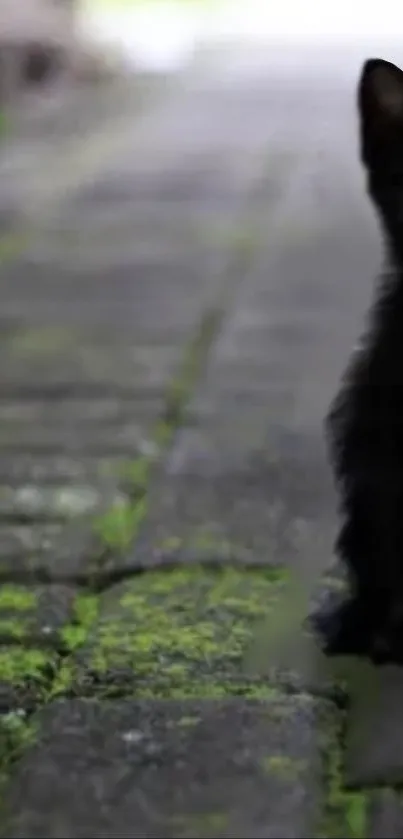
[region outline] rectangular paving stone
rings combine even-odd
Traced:
[[[104,486],[84,485],[67,485],[41,486],[34,483],[14,488],[6,486],[0,486],[0,520],[21,522],[32,521],[68,521],[74,518],[92,516],[105,510],[122,499],[122,494],[118,490],[115,482],[105,482]]]
[[[56,458],[60,453],[76,457],[81,453],[96,456],[120,456],[133,459],[148,449],[152,442],[154,427],[163,414],[165,405],[162,398],[159,403],[154,405],[154,410],[144,417],[134,415],[123,424],[96,424],[92,427],[87,423],[80,425],[79,423],[41,424],[16,423],[0,424],[0,457],[2,451],[17,454],[42,453],[46,456],[52,452]]]
[[[150,571],[106,590],[100,597],[99,612],[83,646],[66,665],[66,675],[61,675],[61,692],[71,691],[79,695],[97,693],[110,696],[124,692],[136,697],[152,696],[171,697],[242,695],[269,695],[272,690],[269,677],[258,672],[247,674],[244,666],[247,653],[253,642],[256,629],[281,598],[286,578],[286,571],[273,569],[249,570],[219,567],[214,569],[181,566],[171,569]]]
[[[39,452],[16,453],[4,452],[0,450],[0,484],[10,487],[35,484],[42,486],[51,485],[75,485],[97,484],[102,478],[114,476],[117,478],[122,475],[129,459],[123,455],[91,455],[87,452],[77,455],[69,455],[65,452]]]
[[[23,579],[46,582],[52,579],[67,582],[77,581],[77,576],[87,575],[86,582],[93,581],[95,559],[97,572],[103,572],[102,558],[105,552],[122,551],[122,540],[131,537],[134,518],[136,514],[135,503],[130,500],[126,492],[118,486],[124,479],[113,474],[106,477],[103,485],[98,482],[83,487],[71,483],[57,486],[26,485],[8,492],[8,501],[0,505],[0,544],[3,548],[0,564],[0,579],[19,581]],[[134,494],[134,485],[132,477],[130,485]],[[143,487],[138,491],[143,494]],[[130,528],[129,537],[126,531]]]
[[[52,543],[60,533],[63,527],[62,523],[40,523],[34,522],[30,524],[3,524],[0,528],[0,551],[3,559],[9,557],[17,562],[22,555],[29,554],[35,554],[43,550],[51,549]]]
[[[93,543],[93,534],[87,519],[74,521],[69,525],[64,522],[39,522],[35,520],[24,523],[3,523],[0,527],[0,581],[19,581],[36,582],[40,579],[48,581],[51,577],[66,576],[76,573],[91,554]]]
[[[376,667],[368,663],[357,661],[355,665],[355,672],[350,684],[350,706],[347,723],[346,779],[351,786],[387,786],[400,785],[403,778],[403,731],[401,722],[402,716],[403,686],[403,669],[396,666]]]
[[[34,718],[36,740],[13,770],[6,794],[6,807],[1,835],[14,838],[55,837],[186,837],[279,837],[301,839],[312,836],[321,819],[324,792],[319,738],[316,726],[328,710],[307,696],[279,697],[268,702],[244,701],[131,702],[73,701],[53,703]]]
[[[9,337],[4,348],[5,368],[2,378],[3,386],[9,382],[17,387],[24,376],[29,382],[34,379],[44,386],[53,383],[76,383],[78,399],[84,400],[92,394],[90,389],[115,383],[116,387],[129,389],[132,402],[136,399],[136,391],[149,392],[151,397],[166,386],[167,381],[173,375],[180,360],[180,352],[176,345],[153,346],[152,341],[142,344],[137,334],[137,346],[133,341],[133,333],[124,341],[111,331],[103,336],[95,335],[92,341],[78,330],[68,330],[62,326],[50,328],[44,325],[37,328],[27,326]],[[86,301],[74,298],[72,290],[69,303],[75,303],[79,311]],[[84,383],[88,389],[87,394],[80,392]],[[59,310],[64,307],[59,300]]]
[[[401,792],[396,790],[386,788],[373,792],[370,796],[370,804],[368,818],[368,839],[384,839],[384,837],[390,837],[390,839],[398,839],[401,835],[403,831],[403,802]]]
[[[319,448],[315,450],[315,440],[307,436],[275,431],[273,445],[254,449],[240,448],[232,458],[232,451],[209,447],[210,438],[197,433],[197,429],[183,429],[177,436],[162,475],[150,489],[148,496],[148,515],[134,551],[126,560],[128,565],[140,562],[152,564],[156,558],[205,553],[214,557],[233,555],[247,562],[292,565],[298,557],[298,551],[311,540],[317,540],[319,520],[324,540],[330,539],[327,551],[331,550],[330,515],[333,493],[325,461]]]
[[[170,263],[148,259],[141,263],[121,254],[120,260],[115,264],[113,274],[105,267],[100,270],[88,266],[87,270],[78,266],[68,266],[55,276],[52,264],[46,266],[33,264],[23,257],[5,265],[3,295],[10,297],[22,294],[27,301],[38,298],[45,303],[47,296],[54,299],[58,296],[61,305],[73,297],[78,305],[80,298],[84,302],[96,297],[96,292],[102,290],[102,296],[107,302],[124,298],[131,303],[133,316],[135,320],[139,314],[151,315],[153,308],[158,314],[165,306],[167,315],[174,316],[175,307],[170,304],[169,290],[176,292],[178,306],[180,311],[190,295],[190,285],[194,285],[196,298],[200,296],[201,290],[196,287],[200,276],[196,266],[184,261],[179,243],[176,260]]]
[[[15,319],[25,317],[32,326],[41,318],[42,322],[81,329],[86,326],[128,331],[131,327],[131,341],[135,335],[136,343],[153,345],[148,333],[161,330],[160,344],[163,335],[185,332],[192,328],[200,314],[200,306],[206,305],[214,292],[214,282],[217,278],[217,272],[212,265],[207,272],[204,262],[196,272],[191,260],[187,266],[160,267],[158,281],[149,277],[150,271],[139,271],[137,276],[133,264],[133,256],[129,254],[124,263],[99,266],[73,264],[61,267],[57,264],[40,264],[34,270],[30,263],[16,262],[6,268],[0,295],[3,317]]]

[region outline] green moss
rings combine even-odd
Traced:
[[[368,796],[363,792],[348,792],[344,787],[342,763],[343,759],[342,750],[340,745],[341,737],[341,725],[328,720],[328,729],[326,733],[323,752],[327,785],[327,793],[323,821],[318,836],[324,839],[365,839],[367,832]]]
[[[196,555],[201,562],[211,560],[229,560],[240,559],[245,552],[238,544],[213,531],[208,525],[198,527],[193,527],[191,532],[184,536],[168,535],[156,541],[156,548],[165,555],[174,554],[180,552],[188,552]]]
[[[164,417],[157,431],[157,442],[166,444],[170,439],[173,430],[181,424],[188,397],[202,366],[204,359],[218,326],[222,312],[216,308],[208,311],[202,321],[194,339],[190,344],[184,356],[182,366],[176,378],[172,379],[166,392]]]
[[[136,685],[132,693],[137,699],[167,699],[180,701],[197,699],[204,700],[223,700],[233,697],[270,702],[278,701],[280,691],[263,680],[254,682],[241,677],[228,679],[217,673],[216,679],[211,678],[193,679],[190,683],[184,679],[178,685],[169,680],[171,675],[169,672],[165,681],[160,681],[149,686],[140,683]],[[104,698],[112,698],[121,694],[121,689],[112,683],[106,686],[102,682],[98,692]],[[125,692],[129,693],[129,689]]]
[[[293,781],[306,771],[306,762],[285,755],[277,754],[275,755],[269,755],[261,760],[261,766],[265,773],[274,775],[283,781]]]
[[[129,483],[131,490],[133,491],[137,489],[141,491],[147,487],[151,466],[151,458],[147,457],[139,457],[133,461],[123,465],[121,468],[121,474]]]
[[[51,674],[56,671],[57,663],[57,655],[48,651],[39,649],[24,649],[23,647],[10,645],[9,647],[0,649],[0,683],[7,685],[12,688],[33,691],[40,694],[46,689]]]
[[[0,636],[8,636],[16,640],[22,640],[27,634],[27,626],[22,622],[16,619],[10,618],[6,619],[0,619]]]
[[[194,339],[185,352],[183,362],[177,376],[172,379],[165,395],[163,416],[159,419],[151,436],[155,447],[155,455],[140,457],[119,467],[119,472],[126,485],[127,497],[114,504],[110,509],[93,521],[93,531],[100,544],[101,550],[97,560],[97,564],[105,557],[104,548],[109,554],[121,554],[127,551],[134,542],[147,511],[147,489],[153,467],[163,449],[167,448],[177,427],[181,422],[185,405],[217,326],[220,315],[219,311],[211,310],[203,319]]]
[[[197,726],[201,720],[201,718],[197,716],[184,716],[177,721],[177,726],[181,728],[191,728]]]
[[[75,669],[74,662],[70,659],[63,662],[57,672],[47,692],[47,700],[49,701],[58,696],[68,695],[71,691],[72,685],[74,684],[75,674]]]
[[[61,631],[61,636],[67,648],[71,651],[81,646],[86,640],[89,631],[95,623],[99,609],[99,599],[96,595],[81,594],[76,597],[73,608],[73,615],[71,623],[64,627]]]
[[[115,504],[101,516],[95,519],[93,523],[93,527],[94,533],[99,540],[102,546],[113,552],[122,553],[128,550],[132,544],[139,528],[145,516],[147,508],[147,503],[146,498],[141,498],[132,503],[129,499],[123,499]]]
[[[158,696],[175,697],[245,695],[257,698],[266,697],[272,692],[264,679],[246,679],[242,669],[245,653],[252,640],[256,623],[273,605],[280,595],[284,580],[284,572],[265,569],[261,571],[242,571],[228,568],[215,572],[196,567],[186,567],[171,571],[155,571],[117,587],[106,599],[82,666],[78,665],[75,680],[88,679],[89,673],[102,692],[113,693],[123,689],[137,696]]]
[[[156,547],[161,551],[167,553],[173,553],[178,551],[182,549],[184,545],[184,541],[181,537],[171,536],[163,539],[157,543]]]
[[[155,547],[165,555],[176,553],[180,551],[197,555],[198,560],[202,563],[207,563],[211,560],[216,561],[224,561],[243,562],[247,557],[247,549],[238,543],[216,532],[213,526],[204,525],[202,526],[194,526],[184,535],[179,536],[172,533],[155,540]]]
[[[11,585],[4,584],[0,590],[0,612],[8,610],[15,612],[25,612],[30,611],[36,607],[37,603],[37,598],[35,592],[24,586]]]
[[[11,642],[21,640],[32,633],[33,626],[36,621],[37,615],[38,601],[36,592],[24,586],[5,584],[0,588],[0,635],[9,638]]]
[[[221,835],[226,829],[228,825],[228,814],[220,811],[210,813],[190,814],[179,816],[172,817],[172,826],[175,830],[175,835],[180,839],[200,839],[200,837],[215,837]]]
[[[37,739],[37,727],[35,722],[31,719],[27,720],[25,713],[20,711],[10,711],[10,712],[0,716],[0,786],[2,787],[7,782],[10,770],[12,764],[16,762],[22,755]]]

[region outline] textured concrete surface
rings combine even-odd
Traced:
[[[290,701],[281,698],[267,702],[142,702],[119,701],[115,703],[75,701],[55,704],[42,715],[41,723],[44,734],[30,754],[19,779],[25,790],[23,809],[11,827],[10,836],[86,836],[170,836],[290,836],[309,835],[317,815],[316,778],[320,752],[316,742],[315,723],[320,711],[309,698]],[[59,784],[58,771],[62,760],[64,768],[64,783]],[[19,793],[12,803],[19,809]],[[103,752],[108,760],[99,760]]]
[[[359,331],[382,253],[358,164],[353,107],[355,72],[339,73],[334,55],[323,73],[314,73],[305,54],[293,54],[278,74],[269,54],[241,53],[239,48],[203,62],[166,84],[156,81],[139,103],[135,86],[107,92],[88,111],[80,98],[57,116],[54,134],[33,120],[12,147],[3,147],[0,176],[16,214],[0,241],[1,276],[0,289],[0,721],[1,835],[14,837],[157,836],[341,837],[400,836],[403,820],[398,790],[380,791],[399,761],[391,723],[379,725],[393,706],[394,726],[399,725],[399,684],[376,674],[383,687],[361,749],[356,720],[364,718],[354,686],[362,671],[353,663],[329,667],[302,625],[312,599],[344,583],[331,558],[337,508],[322,441],[322,418]],[[385,733],[379,750],[371,739],[376,728]],[[29,126],[37,145],[29,160]]]

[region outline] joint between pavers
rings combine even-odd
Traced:
[[[320,732],[322,759],[325,793],[320,821],[316,835],[317,839],[366,839],[368,830],[369,796],[364,790],[352,791],[347,788],[344,775],[344,743],[346,710],[342,711],[333,704],[333,710],[323,719]]]
[[[219,324],[215,310],[208,310],[202,319],[195,336],[185,352],[177,378],[169,385],[165,402],[165,410],[157,423],[154,433],[155,454],[142,457],[127,465],[126,473],[120,477],[125,486],[125,497],[121,503],[116,503],[97,519],[93,519],[94,545],[90,547],[87,556],[83,555],[80,561],[89,569],[82,573],[67,575],[53,574],[43,566],[26,572],[13,573],[11,568],[5,573],[9,582],[31,584],[40,582],[44,584],[63,583],[79,589],[73,605],[73,613],[70,621],[58,633],[59,642],[51,647],[55,659],[50,673],[44,673],[37,699],[38,707],[46,703],[52,695],[52,688],[56,683],[63,664],[67,665],[69,658],[85,643],[89,630],[96,621],[99,605],[99,594],[107,588],[122,580],[126,576],[133,576],[133,570],[123,575],[109,571],[108,567],[118,555],[128,550],[134,543],[147,511],[147,496],[149,484],[171,443],[174,435],[183,418],[183,411],[194,383],[199,374]],[[144,573],[146,568],[139,568],[137,573]],[[21,650],[28,650],[21,644]]]

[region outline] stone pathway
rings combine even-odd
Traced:
[[[308,638],[285,662],[279,654],[282,640],[303,640],[298,620],[307,608],[307,592],[330,563],[335,504],[322,444],[321,420],[358,329],[379,251],[370,213],[363,199],[350,109],[350,91],[304,77],[276,80],[271,67],[227,55],[222,67],[183,76],[138,112],[130,89],[119,100],[119,115],[106,114],[66,155],[54,139],[51,168],[43,155],[29,183],[29,210],[1,243],[0,334],[2,361],[0,376],[0,675],[2,815],[0,834],[5,837],[333,837],[400,836],[403,818],[398,792],[368,792],[352,745],[356,790],[347,791],[344,759],[345,711],[335,673],[325,670]]]

